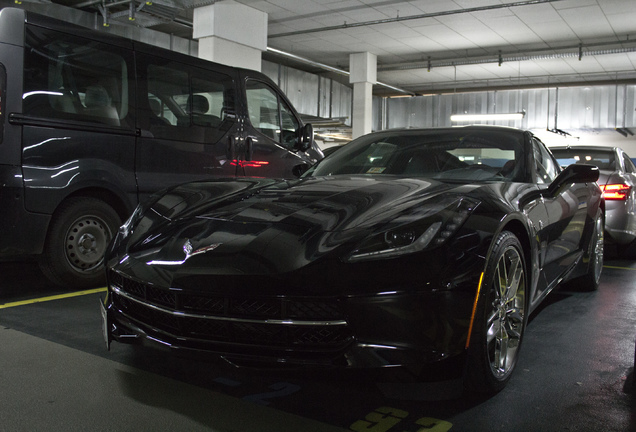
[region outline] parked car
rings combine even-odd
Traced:
[[[597,289],[603,262],[603,202],[598,184],[598,167],[574,164],[562,171],[546,147],[530,133],[511,128],[481,127],[384,131],[358,138],[325,158],[297,180],[250,178],[202,181],[178,186],[140,206],[121,228],[107,254],[108,291],[102,307],[106,344],[156,342],[174,349],[212,352],[235,364],[338,366],[366,368],[400,366],[421,378],[464,377],[467,387],[477,391],[499,391],[515,369],[528,316],[560,281],[578,279],[582,287]]]
[[[636,192],[634,188],[636,184],[636,167],[630,158],[620,147],[581,146],[559,146],[550,148],[560,165],[565,166],[572,164],[592,164],[597,166],[600,171],[598,182],[604,193],[605,205],[605,228],[606,242],[615,244],[619,255],[634,255],[630,249],[636,238]]]

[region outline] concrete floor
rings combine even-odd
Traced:
[[[274,431],[371,431],[375,432],[512,431],[636,431],[636,399],[630,384],[633,373],[636,330],[636,261],[606,260],[600,290],[591,294],[561,289],[551,294],[546,304],[530,317],[518,367],[508,386],[500,393],[486,400],[447,399],[447,384],[423,386],[379,382],[365,373],[277,372],[234,369],[221,362],[183,358],[161,351],[114,344],[110,352],[106,351],[102,338],[98,302],[104,292],[70,293],[51,287],[32,263],[2,263],[0,269],[0,431]]]

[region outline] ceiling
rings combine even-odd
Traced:
[[[374,86],[374,93],[387,95],[439,93],[489,89],[619,83],[636,84],[636,6],[634,0],[391,0],[235,0],[268,14],[268,51],[263,57],[315,73],[334,74],[324,70],[323,66],[348,71],[350,53],[369,52],[378,56],[378,82],[389,86]],[[133,12],[130,8],[131,0],[35,0],[41,3],[55,3],[104,15],[104,3],[111,21],[149,28],[187,38],[192,38],[192,17],[194,7],[213,4],[215,0],[154,0],[150,3],[133,0]],[[132,12],[136,18],[131,24],[128,18]],[[282,55],[276,49],[290,55]]]

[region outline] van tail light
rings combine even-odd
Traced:
[[[267,161],[252,161],[238,160],[234,159],[229,163],[233,166],[238,166],[243,168],[246,167],[258,168],[261,167],[268,165],[270,163]]]
[[[608,184],[601,186],[603,196],[605,200],[613,200],[626,201],[630,194],[631,190],[631,186],[624,184]]]

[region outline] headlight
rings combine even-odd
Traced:
[[[464,197],[446,197],[435,203],[426,203],[422,212],[408,216],[417,220],[405,221],[403,217],[387,229],[379,233],[374,234],[365,240],[350,254],[346,257],[346,261],[351,263],[370,260],[390,258],[421,251],[439,246],[448,240],[461,226],[480,202]]]

